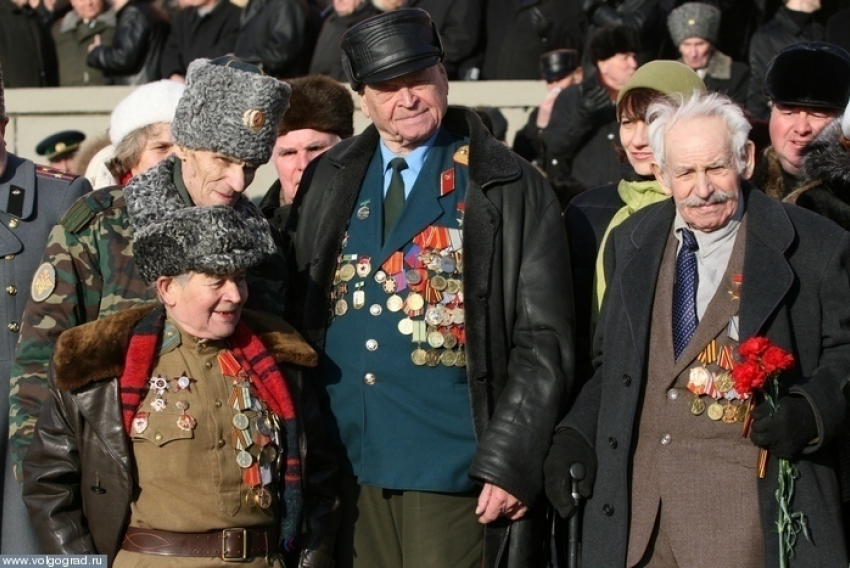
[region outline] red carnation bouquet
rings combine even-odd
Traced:
[[[765,402],[769,405],[771,416],[779,408],[781,374],[794,367],[794,356],[784,350],[772,344],[768,338],[755,336],[738,345],[740,360],[732,371],[734,387],[739,394],[746,395],[761,392]],[[778,517],[776,523],[779,535],[780,557],[780,567],[787,568],[789,559],[793,557],[797,535],[801,532],[809,539],[805,514],[791,509],[795,480],[800,477],[797,468],[787,459],[778,459],[779,473],[776,497],[779,507]],[[767,449],[759,448],[758,473],[759,478],[765,477],[768,454]],[[750,419],[746,419],[743,436],[747,436]]]

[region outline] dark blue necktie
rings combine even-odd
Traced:
[[[695,251],[699,249],[693,232],[687,229],[682,229],[682,245],[677,259],[676,272],[676,278],[673,295],[673,344],[676,361],[685,349],[694,333],[698,323],[696,300],[698,284],[697,261]]]

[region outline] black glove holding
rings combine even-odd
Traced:
[[[770,415],[770,406],[767,402],[763,402],[754,409],[751,414],[754,421],[751,428],[750,440],[756,445],[769,450],[771,454],[778,458],[791,460],[799,456],[810,442],[818,437],[818,429],[813,409],[807,400],[801,396],[790,395],[781,398],[779,407],[773,416]]]
[[[593,116],[595,113],[614,106],[609,94],[599,81],[595,73],[588,76],[581,84],[582,92],[582,103],[578,110],[581,115],[587,119]]]
[[[578,491],[582,497],[587,498],[591,496],[597,470],[597,460],[595,452],[579,433],[571,429],[565,429],[556,433],[543,466],[545,494],[562,518],[568,518],[574,513],[575,505],[572,495],[570,469],[574,464],[579,463],[585,466],[586,474],[583,480],[578,482]]]

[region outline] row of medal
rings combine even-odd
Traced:
[[[413,239],[413,243],[407,253],[400,251],[393,253],[381,267],[373,272],[371,257],[352,254],[340,255],[331,294],[332,311],[335,317],[345,316],[349,309],[348,295],[351,290],[351,308],[360,309],[366,305],[365,281],[370,275],[388,296],[384,305],[391,312],[403,312],[406,317],[398,322],[399,332],[410,337],[416,346],[410,356],[414,364],[435,367],[439,365],[462,367],[466,366],[462,275],[463,265],[461,230],[430,226]],[[368,307],[372,315],[380,315],[384,308],[379,302]]]
[[[196,381],[184,375],[171,379],[160,376],[149,378],[149,387],[154,396],[149,405],[153,412],[163,412],[169,405],[165,394],[169,391],[176,393],[183,391],[191,392],[191,385]],[[177,419],[176,424],[182,431],[192,431],[197,425],[196,419],[186,412],[191,404],[185,400],[177,400],[174,407],[182,413]],[[150,423],[148,411],[139,411],[135,414],[132,424],[133,431],[137,434],[141,434],[146,431]]]
[[[687,388],[695,395],[689,404],[689,411],[696,416],[706,414],[710,419],[727,423],[744,422],[748,414],[750,405],[749,394],[740,395],[734,388],[734,380],[731,373],[736,364],[732,345],[718,345],[717,340],[712,340],[697,357],[701,364],[690,369]],[[710,370],[708,366],[717,367],[717,371]]]
[[[246,496],[248,503],[267,509],[272,505],[275,474],[282,457],[279,419],[263,402],[257,395],[248,375],[242,368],[230,351],[223,351],[217,357],[223,375],[234,382],[227,404],[233,409],[233,441],[236,454],[235,459],[242,471],[242,480],[250,488]]]

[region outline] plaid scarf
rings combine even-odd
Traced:
[[[300,531],[303,504],[300,447],[294,402],[287,382],[274,360],[268,353],[259,338],[243,323],[239,322],[230,340],[236,359],[248,373],[260,397],[280,418],[284,427],[286,459],[280,498],[281,514],[281,547],[290,552],[296,549],[296,538]],[[127,350],[124,367],[119,382],[119,392],[125,431],[130,435],[132,422],[138,408],[149,387],[148,383],[165,321],[165,308],[160,305],[134,327]]]

